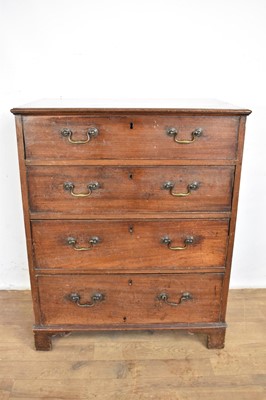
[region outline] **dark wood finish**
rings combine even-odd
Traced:
[[[235,182],[233,191],[232,206],[232,213],[230,223],[229,237],[227,254],[226,265],[225,278],[225,282],[223,287],[222,306],[222,311],[221,316],[223,321],[225,321],[229,286],[230,280],[231,268],[233,252],[235,233],[237,215],[237,211],[239,194],[240,183],[242,163],[243,152],[244,146],[245,130],[246,118],[241,116],[239,127],[238,152],[239,156],[238,157],[239,161],[236,166],[235,178]]]
[[[43,332],[37,331],[39,332],[34,332],[34,336],[35,346],[36,350],[47,351],[51,350],[52,348],[52,346],[51,333]]]
[[[61,212],[71,215],[86,215],[118,213],[122,214],[127,213],[172,212],[193,211],[229,211],[231,207],[232,190],[234,175],[234,167],[227,166],[223,167],[182,166],[140,167],[108,167],[100,166],[96,167],[52,166],[46,167],[28,167],[28,174],[30,205],[31,212],[53,212],[58,213],[58,219]],[[64,182],[72,182],[75,186],[74,193],[88,193],[88,183],[95,182],[100,183],[100,188],[93,191],[89,197],[73,197],[69,191],[64,189]],[[170,190],[164,189],[164,183],[171,181],[174,185],[174,193],[184,193],[188,191],[187,186],[196,181],[200,187],[196,190],[191,190],[191,194],[186,197],[175,197],[170,194]]]
[[[220,301],[223,274],[205,274],[177,275],[165,274],[133,275],[124,274],[122,275],[111,275],[67,276],[55,275],[51,277],[42,275],[38,279],[40,295],[40,304],[42,316],[42,323],[46,325],[63,324],[75,325],[79,324],[84,325],[92,323],[99,325],[104,324],[134,324],[179,323],[219,322],[220,312]],[[97,292],[103,293],[104,300],[91,307],[80,307],[69,299],[70,294],[75,293],[80,295],[82,303],[90,303],[92,295]],[[169,293],[169,301],[179,303],[182,293],[188,292],[193,296],[192,300],[187,300],[176,306],[167,305],[156,297],[163,292]]]
[[[207,337],[207,341],[206,345],[208,349],[223,349],[225,344],[226,326],[222,326],[223,324],[219,322],[219,328],[216,327],[217,323],[208,324],[207,328],[204,324],[191,323],[193,324],[172,323],[168,324],[164,323],[152,324],[148,325],[142,324],[137,325],[135,324],[116,324],[111,326],[111,330],[124,330],[122,331],[132,330],[137,331],[146,329],[151,330],[171,329],[186,330],[191,334],[198,333],[205,334]],[[52,349],[52,343],[51,336],[58,336],[62,337],[66,335],[70,332],[94,331],[109,330],[111,325],[97,325],[85,325],[82,327],[81,325],[67,326],[68,331],[58,331],[58,328],[55,329],[49,326],[46,330],[40,326],[33,329],[34,333],[35,346],[36,350],[43,351],[48,351]]]
[[[213,329],[208,332],[207,333],[207,347],[210,349],[220,349],[224,348],[224,346],[226,330],[225,328],[219,328],[217,329]]]
[[[155,117],[134,115],[129,117],[125,116],[99,117],[49,117],[23,116],[23,125],[27,159],[41,159],[46,160],[59,159],[119,159],[123,158],[132,159],[210,159],[228,160],[236,158],[237,136],[239,118],[235,116],[221,117],[192,116],[188,117],[170,116],[165,117],[161,116]],[[93,138],[87,144],[73,144],[69,142],[67,137],[62,136],[61,130],[65,128],[71,129],[73,133],[73,140],[86,140],[88,128],[97,128],[99,132],[98,136]],[[203,134],[193,142],[187,145],[177,143],[167,133],[167,129],[174,127],[179,131],[178,139],[190,140],[192,132],[197,128],[203,128]]]
[[[29,209],[29,198],[27,180],[27,174],[24,157],[25,157],[25,152],[23,132],[22,123],[22,118],[19,114],[15,118],[17,138],[17,142],[19,162],[20,175],[21,187],[22,200],[23,204],[24,222],[26,238],[26,243],[28,260],[29,272],[31,284],[31,291],[34,311],[35,317],[35,322],[39,324],[40,318],[39,302],[38,293],[38,288],[36,284],[36,279],[34,271],[34,265],[32,249],[32,241],[30,220]]]
[[[71,331],[106,330],[178,329],[207,334],[207,348],[223,348],[226,328],[225,317],[233,248],[246,117],[251,111],[218,103],[181,105],[177,102],[161,105],[131,107],[86,105],[68,106],[66,102],[48,104],[44,102],[11,110],[16,116],[20,170],[30,273],[35,316],[35,342],[37,350],[51,350],[51,336]],[[75,183],[75,193],[85,192],[87,183],[99,182],[101,187],[85,198],[76,198],[63,188],[64,182]],[[186,197],[172,197],[170,191],[162,188],[166,181],[174,181],[174,192],[184,192],[192,181],[199,181],[199,188]],[[63,128],[72,129],[72,140],[86,140],[88,129],[95,127],[100,132],[86,144],[72,144],[60,133]],[[176,143],[166,130],[173,127],[178,130],[177,139],[191,140],[195,128],[203,128],[202,135],[189,144]],[[101,241],[86,251],[77,251],[67,241],[69,237],[75,237],[77,246],[84,246],[92,236],[99,236]],[[194,236],[194,240],[185,250],[173,251],[160,241],[165,235],[172,239],[171,246],[182,246],[186,237]],[[85,302],[93,302],[93,307],[80,307]],[[168,305],[166,301],[177,303],[182,299],[181,305]],[[167,301],[164,293],[169,293]],[[158,299],[160,292],[164,297]],[[191,298],[186,292],[193,293]]]
[[[96,268],[111,272],[113,267],[122,271],[149,269],[162,271],[169,270],[176,270],[184,268],[194,269],[218,267],[224,267],[228,236],[228,220],[182,220],[136,221],[64,221],[60,220],[32,221],[33,244],[36,268],[48,269],[59,268],[66,268],[71,270]],[[77,246],[88,247],[90,238],[99,236],[100,242],[87,251],[76,251],[67,241],[69,237],[76,238]],[[184,240],[191,235],[194,239],[193,244],[187,245],[186,249],[177,251],[171,250],[161,241],[167,235],[172,241],[172,246],[184,246]]]

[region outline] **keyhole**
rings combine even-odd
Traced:
[[[134,127],[134,123],[132,122],[130,122],[130,129],[133,129]]]
[[[127,317],[125,317],[127,316],[123,317],[123,321],[126,322],[127,321]]]
[[[133,179],[133,174],[131,172],[129,175],[129,179]]]

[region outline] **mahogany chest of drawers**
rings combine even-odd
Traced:
[[[30,276],[35,317],[34,333],[36,350],[50,350],[52,335],[72,331],[150,329],[183,329],[207,334],[207,348],[223,348],[226,327],[225,318],[235,227],[246,116],[251,112],[219,103],[186,105],[177,101],[163,106],[157,104],[133,107],[128,106],[87,104],[83,105],[70,105],[60,101],[54,104],[36,103],[11,110],[16,116],[16,125]]]

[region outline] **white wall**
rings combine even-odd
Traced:
[[[265,160],[266,126],[266,54],[265,50],[266,30],[266,0],[134,0],[130,1],[114,0],[0,0],[0,152],[0,213],[1,218],[0,233],[0,288],[29,288],[15,136],[13,117],[9,112],[10,108],[36,99],[57,97],[78,98],[215,98],[254,110],[248,119],[247,132],[233,267],[232,287],[266,287],[265,248],[266,165]]]

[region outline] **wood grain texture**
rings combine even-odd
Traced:
[[[28,116],[23,116],[23,125],[26,147],[26,158],[47,160],[58,159],[119,159],[123,158],[132,159],[212,159],[227,160],[234,159],[236,155],[237,137],[239,117],[208,117],[204,116],[174,117],[169,116],[163,117],[140,116],[136,115],[128,117],[124,116],[96,117],[74,117],[68,116],[48,117],[42,116],[38,117]],[[60,131],[65,128],[71,129],[73,133],[73,140],[86,140],[88,128],[97,128],[99,132],[98,136],[91,139],[87,144],[70,144],[67,138],[62,136]],[[197,128],[203,128],[203,134],[192,143],[186,145],[176,143],[173,138],[167,135],[167,128],[175,127],[178,131],[178,139],[191,140],[191,133]]]
[[[42,320],[42,324],[47,325],[67,324],[72,325],[88,325],[92,322],[99,325],[104,324],[145,324],[167,323],[218,322],[220,313],[220,301],[222,281],[222,274],[161,275],[132,275],[127,274],[123,275],[112,275],[64,276],[58,275],[50,276],[39,276],[38,281],[39,285]],[[92,307],[81,307],[70,299],[71,293],[77,293],[80,297],[80,304],[90,304],[92,296],[98,292],[104,296],[103,301],[98,302]],[[184,301],[176,306],[172,306],[157,298],[160,293],[167,293],[171,302],[178,303],[182,297],[182,294],[188,292],[192,295],[192,299]]]
[[[87,215],[91,214],[134,213],[186,212],[205,211],[209,212],[220,211],[230,211],[234,173],[234,167],[195,167],[191,166],[169,167],[162,166],[158,167],[83,167],[71,167],[67,166],[54,167],[28,167],[28,177],[30,204],[30,212],[44,212],[67,213],[71,215]],[[74,184],[74,193],[89,193],[88,184],[98,181],[100,188],[93,191],[89,197],[74,197],[69,190],[64,190],[64,183],[69,182]],[[197,181],[198,190],[191,190],[191,194],[185,197],[175,197],[170,194],[170,190],[164,188],[164,183],[171,182],[174,186],[173,193],[188,193],[188,185]]]
[[[96,268],[112,272],[112,268],[119,268],[123,271],[140,270],[150,268],[150,272],[157,270],[162,272],[166,270],[177,270],[181,268],[192,268],[224,267],[228,233],[228,220],[184,220],[136,221],[132,222],[123,220],[117,221],[66,221],[42,220],[40,221],[32,221],[32,229],[35,263],[36,268],[47,269],[60,268],[72,270]],[[194,244],[188,244],[186,249],[177,251],[171,250],[162,242],[162,238],[168,236],[172,241],[171,245],[184,247],[184,240],[188,237],[194,237]],[[75,251],[73,246],[68,244],[68,238],[76,238],[76,246],[89,247],[89,240],[93,237],[98,237],[100,242],[87,251]]]
[[[121,214],[120,209],[119,211],[107,214],[100,213],[90,214],[77,214],[74,216],[66,212],[58,214],[57,212],[30,212],[29,214],[31,220],[73,220],[73,218],[78,221],[79,220],[100,220],[102,217],[106,220],[119,220],[122,218],[126,220],[131,220],[131,221],[151,219],[157,220],[164,219],[185,219],[228,219],[231,215],[231,211],[215,212],[173,212],[163,212],[165,213],[151,212],[125,213]]]
[[[225,277],[225,282],[223,287],[222,306],[222,317],[225,321],[229,286],[230,280],[232,261],[234,245],[235,231],[236,225],[238,204],[240,184],[242,166],[242,162],[244,143],[245,133],[246,117],[241,116],[239,127],[238,142],[238,158],[239,160],[236,166],[235,177],[235,181],[233,190],[232,203],[232,213],[230,221],[230,225],[228,246],[227,255]]]
[[[80,159],[75,160],[71,159],[64,160],[58,159],[49,160],[37,159],[36,160],[28,159],[25,160],[25,165],[28,166],[100,166],[119,166],[139,166],[204,166],[216,166],[235,165],[237,159],[227,160],[222,160],[208,159],[208,161],[199,159],[198,160],[188,159],[184,160],[180,159],[161,160],[147,159],[137,160],[139,159],[123,159],[125,158],[119,160],[119,164],[116,159],[108,159],[100,160],[88,159],[84,160]]]
[[[18,155],[21,189],[23,207],[24,223],[26,238],[26,243],[28,263],[30,279],[32,291],[32,296],[35,318],[35,323],[38,323],[40,319],[40,316],[38,304],[38,291],[36,285],[34,270],[33,258],[32,247],[32,241],[30,221],[29,210],[30,212],[29,201],[29,196],[27,178],[27,172],[25,164],[25,146],[23,132],[22,117],[18,115],[15,117],[17,140]]]
[[[11,110],[16,115],[23,199],[31,281],[35,313],[34,331],[36,349],[51,350],[51,336],[71,331],[152,329],[178,329],[207,335],[207,348],[223,348],[226,328],[225,316],[233,247],[246,117],[251,111],[226,105],[203,107],[170,105],[164,108],[139,105],[137,109],[93,105],[89,108],[78,106],[68,107],[62,103],[57,109],[54,105],[36,105]],[[174,284],[181,291],[192,285],[195,297],[176,306],[163,303],[164,308],[155,308],[162,303],[154,293],[155,289],[172,290]],[[103,301],[92,305],[93,318],[88,320],[85,308],[77,305],[90,300],[92,294],[103,285]],[[198,182],[199,188],[185,198],[172,197],[168,189],[163,189],[164,182],[173,182],[175,192],[186,192],[189,183]],[[63,188],[65,182],[74,183],[74,193],[85,193],[89,183],[99,182],[100,186],[89,197],[78,198]],[[61,134],[62,129],[70,129],[73,141],[88,139],[88,128],[97,128],[98,134],[85,144],[70,143],[69,137]],[[165,236],[170,237],[172,246],[183,246],[187,237],[193,236],[193,243],[178,251],[170,250],[162,240]],[[90,247],[89,240],[96,236],[101,240],[85,251],[76,251],[81,247]],[[66,294],[70,290],[81,291],[81,297],[74,296],[75,304]],[[176,139],[191,142],[178,143],[168,133],[169,128],[176,128]],[[202,134],[191,141],[194,130],[201,128]],[[185,309],[191,307],[195,299],[195,307],[186,314]],[[177,292],[171,292],[171,298],[178,298]]]
[[[206,399],[223,400],[226,396],[238,400],[264,400],[266,389],[266,322],[264,317],[266,304],[266,289],[254,289],[250,290],[230,290],[227,317],[229,325],[226,338],[226,347],[222,350],[207,350],[205,346],[206,335],[195,335],[182,331],[104,332],[74,333],[64,338],[53,338],[54,351],[44,353],[34,351],[31,332],[32,313],[31,296],[29,291],[0,291],[0,334],[1,338],[0,353],[0,398],[11,400],[25,399],[30,400],[65,400],[72,399],[83,400],[92,398],[98,400],[146,400],[150,399],[161,400],[202,400]]]

